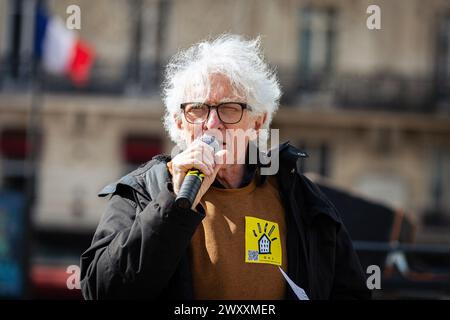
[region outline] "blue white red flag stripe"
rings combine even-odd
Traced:
[[[44,70],[49,73],[57,75],[66,75],[70,77],[73,83],[77,85],[82,85],[88,80],[90,71],[94,57],[94,51],[87,43],[80,40],[78,36],[74,31],[67,28],[64,23],[59,17],[48,14],[44,6],[39,5],[36,12],[35,52],[35,56],[42,64]]]

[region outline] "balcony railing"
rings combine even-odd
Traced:
[[[284,95],[282,101],[283,105],[331,107],[350,109],[371,109],[397,111],[430,113],[435,112],[450,112],[450,78],[446,81],[438,81],[432,78],[408,77],[400,76],[388,73],[383,74],[369,75],[336,74],[332,75],[317,75],[304,78],[287,73],[280,73],[284,89]]]

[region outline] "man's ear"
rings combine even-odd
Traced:
[[[261,129],[266,122],[267,120],[267,112],[266,112],[261,115],[257,116],[255,120],[255,130],[257,130]]]
[[[181,115],[174,114],[173,116],[177,127],[180,130],[182,130],[183,126],[183,121],[182,123]]]

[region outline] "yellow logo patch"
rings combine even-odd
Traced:
[[[253,217],[245,216],[245,262],[250,263],[259,263],[272,264],[281,266],[282,262],[282,253],[280,236],[279,231],[279,227],[277,223]]]

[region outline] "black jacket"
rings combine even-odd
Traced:
[[[127,298],[171,299],[193,299],[193,292],[188,249],[192,235],[204,217],[204,213],[177,209],[173,204],[175,198],[171,188],[171,179],[165,164],[170,158],[163,156],[156,156],[149,162],[102,190],[100,196],[112,195],[95,233],[90,248],[81,255],[81,281],[83,296],[88,299]],[[279,188],[286,214],[287,236],[288,274],[292,280],[305,290],[310,299],[361,299],[370,298],[370,293],[366,286],[364,275],[348,234],[335,208],[317,187],[300,173],[300,160],[305,154],[287,143],[279,147],[280,168],[277,174]],[[295,299],[293,292],[287,287],[287,298]]]

